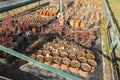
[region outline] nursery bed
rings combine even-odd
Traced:
[[[83,77],[78,73],[79,71],[77,73],[73,73],[70,71],[70,67],[66,70],[62,72],[64,72],[74,76],[80,78],[84,80],[102,80],[103,75],[102,74],[102,54],[100,38],[100,32],[99,28],[96,32],[96,36],[94,36],[98,39],[94,40],[94,45],[92,45],[88,47],[79,43],[74,40],[63,35],[62,36],[62,31],[65,27],[66,28],[72,27],[69,22],[70,22],[69,18],[66,18],[65,19],[65,23],[64,25],[60,25],[59,20],[58,20],[55,15],[54,17],[42,17],[40,18],[45,19],[48,21],[41,26],[37,26],[42,28],[37,29],[38,31],[37,33],[30,35],[32,37],[26,38],[31,41],[21,41],[18,46],[14,49],[16,51],[24,54],[36,60],[36,59],[33,54],[37,55],[36,54],[36,52],[40,50],[43,50],[46,45],[47,47],[47,43],[50,42],[50,43],[54,42],[54,40],[55,38],[57,43],[57,38],[59,38],[63,40],[66,40],[67,45],[69,44],[73,46],[73,45],[78,47],[79,45],[79,49],[81,46],[82,48],[87,55],[87,50],[93,51],[91,53],[96,57],[93,59],[97,64],[97,65],[94,72],[88,71],[90,72],[88,76],[88,77],[85,78]],[[15,61],[9,65],[0,65],[0,75],[7,77],[14,80],[34,80],[32,79],[37,80],[70,80],[66,78],[65,78],[54,73],[49,71],[42,68],[43,66],[42,67],[34,65],[35,64],[28,63],[25,61],[19,59],[15,57]],[[73,5],[74,4],[70,3],[71,5],[69,5],[68,10],[69,8],[73,7]],[[45,57],[48,55],[44,55],[42,51],[42,55]],[[67,55],[70,55],[68,51],[66,51],[67,53]],[[63,52],[59,52],[59,58],[60,56],[61,58],[60,53],[62,53]],[[34,14],[33,12],[32,15],[36,16],[35,12]],[[89,59],[86,56],[81,56],[86,58]],[[70,16],[75,16],[74,13]],[[60,45],[58,45],[56,50],[57,50]],[[32,43],[33,47],[31,49],[31,45]],[[61,70],[60,66],[58,69],[61,71]],[[70,59],[71,63],[73,59]],[[51,52],[52,53],[52,50],[48,50]],[[68,56],[67,56],[67,58],[71,58]],[[81,32],[83,31],[80,28]],[[50,54],[51,57],[53,55],[51,54]],[[87,63],[88,65],[88,62],[84,62]],[[68,12],[70,10],[66,11]],[[80,64],[82,63],[80,62],[79,62]],[[79,59],[74,59],[77,60]],[[64,16],[66,17],[66,15]],[[75,46],[74,48],[76,48]],[[66,50],[68,50],[67,48]],[[80,48],[79,50],[81,50]],[[74,31],[74,28],[73,29]],[[58,40],[59,42],[59,39]],[[49,47],[50,49],[50,46]],[[73,51],[74,53],[74,50]],[[10,74],[12,75],[9,75]],[[17,75],[14,75],[15,74]]]

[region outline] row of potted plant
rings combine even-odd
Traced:
[[[45,16],[50,17],[57,16],[57,12],[50,12],[39,10],[38,11],[37,9],[36,14],[40,16]]]
[[[45,56],[38,54],[40,55],[34,55],[33,53],[32,58],[36,58],[36,60],[37,60],[44,63],[45,64],[49,65],[50,67],[50,65],[56,68],[61,68],[63,70],[68,70],[68,69],[73,73],[80,73],[81,76],[86,77],[87,77],[90,72],[94,72],[95,68],[97,65],[97,64],[94,60],[90,59],[87,59],[89,60],[85,63],[81,63],[77,60],[71,60],[68,58],[63,58],[59,56],[54,57],[50,55],[49,56]]]
[[[75,29],[70,27],[68,28],[69,27],[65,27],[64,31],[61,32],[65,34],[62,36],[64,36],[72,40],[73,40],[78,43],[84,45],[86,45],[86,47],[90,47],[92,46],[92,42],[96,42],[95,41],[97,37],[94,32],[95,32],[95,29],[93,28],[88,29],[90,30],[86,30],[80,31],[79,29]],[[87,45],[88,43],[88,46]]]
[[[72,27],[81,27],[79,28],[84,29],[84,27],[90,27],[91,25],[94,26],[99,26],[100,25],[100,21],[102,17],[101,13],[102,15],[102,9],[101,11],[100,5],[99,5],[95,3],[93,3],[97,1],[92,2],[92,4],[90,1],[86,2],[85,1],[75,0],[74,3],[74,4],[71,8],[70,7],[66,13],[65,11],[65,18],[70,19],[71,19],[69,22]],[[74,8],[75,9],[72,8],[73,6]],[[79,3],[81,4],[78,4]]]
[[[69,23],[71,27],[76,28],[80,28],[82,30],[86,29],[90,29],[92,27],[96,26],[100,26],[100,21],[96,22],[90,22],[92,23],[88,22],[79,20],[70,20]]]
[[[42,8],[41,9],[36,11],[36,14],[39,16],[47,16],[48,17],[57,16],[57,14],[58,10],[56,6],[46,6]]]

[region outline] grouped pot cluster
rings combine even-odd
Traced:
[[[74,5],[70,8],[68,10],[65,14],[65,18],[69,19],[69,23],[72,27],[79,28],[82,30],[85,29],[89,29],[90,27],[99,26],[100,25],[100,21],[102,18],[102,11],[100,7],[100,4],[97,4],[93,2],[91,3],[90,1],[86,2],[85,1],[83,2],[80,0],[75,0],[74,3]]]
[[[79,29],[75,29],[71,27],[66,27],[68,28],[65,28],[63,32],[65,34],[62,36],[65,36],[70,39],[73,40],[78,43],[83,45],[87,47],[91,47],[93,42],[95,42],[95,41],[97,37],[95,34],[95,28],[92,28],[88,30],[84,30],[80,31]]]
[[[36,14],[40,16],[45,16],[50,17],[57,16],[57,13],[58,11],[56,6],[45,6],[47,7],[43,7],[42,9],[36,11]]]
[[[51,42],[47,42],[47,43],[43,45],[43,48],[38,50],[34,52],[35,53],[31,55],[31,57],[41,62],[50,66],[50,65],[56,68],[60,68],[62,70],[68,70],[73,73],[78,74],[80,74],[80,76],[85,77],[87,77],[89,73],[94,72],[95,69],[97,65],[96,61],[94,60],[95,58],[94,54],[91,50],[85,49],[72,43],[73,42],[68,42],[68,41],[57,38],[55,39]]]
[[[20,44],[22,45],[20,45],[18,44],[22,43],[26,40],[25,44],[26,43],[28,42],[28,37],[30,37],[30,35],[33,35],[40,31],[42,31],[42,27],[50,21],[50,18],[42,17],[41,16],[38,18],[39,17],[31,14],[27,14],[16,18],[10,18],[12,17],[8,14],[7,13],[4,17],[2,22],[0,22],[0,28],[1,26],[0,31],[0,45],[11,48],[15,48],[15,46],[17,47],[18,45],[22,47],[22,46],[25,47],[25,45]],[[3,51],[1,54],[5,54]],[[22,48],[19,49],[20,50]]]

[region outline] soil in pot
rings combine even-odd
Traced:
[[[76,60],[76,55],[72,54],[69,54],[69,58],[72,60]]]
[[[67,70],[70,63],[70,59],[68,58],[62,58],[61,65],[61,69],[63,70]]]
[[[55,51],[52,51],[52,56],[54,57],[58,57],[59,55],[59,53]]]
[[[38,55],[42,55],[42,50],[38,50],[38,52],[37,50],[35,54]]]
[[[93,54],[89,53],[87,55],[86,53],[86,58],[89,59],[95,59],[95,56]]]
[[[68,53],[64,51],[63,50],[60,54],[60,57],[64,58],[68,57]]]
[[[90,50],[86,49],[85,52],[88,53],[94,53]]]
[[[94,72],[95,68],[96,68],[97,64],[95,60],[88,59],[88,63],[91,67],[91,72]]]
[[[76,55],[80,57],[83,57],[87,54],[83,51],[79,52],[78,51]]]
[[[77,56],[77,60],[81,63],[86,63],[87,62],[87,58],[83,57],[81,57]]]
[[[72,60],[70,63],[70,71],[74,73],[77,73],[80,66],[80,63],[76,60]]]
[[[79,72],[82,77],[87,77],[91,69],[91,67],[86,63],[82,63],[80,68]]]
[[[44,62],[44,56],[42,55],[37,55],[36,58],[39,62]]]
[[[61,57],[54,57],[53,60],[53,67],[58,68],[60,67],[61,59]]]
[[[48,65],[51,65],[52,59],[53,59],[52,56],[45,56],[45,62],[44,63]]]

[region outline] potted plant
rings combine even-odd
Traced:
[[[61,59],[61,57],[54,57],[53,60],[53,67],[58,68],[60,67]]]
[[[94,72],[95,68],[96,68],[97,64],[95,60],[88,59],[88,63],[91,67],[91,72]]]
[[[59,22],[62,27],[64,24],[64,19],[59,19]]]
[[[33,53],[30,57],[33,59],[36,59],[36,55],[34,54]]]
[[[87,59],[95,59],[95,56],[93,54],[89,53],[87,53],[86,56]]]
[[[60,54],[61,57],[63,58],[68,57],[68,53],[64,51],[63,50]]]
[[[86,63],[82,63],[80,68],[79,72],[82,77],[87,77],[91,69],[91,67]]]
[[[87,49],[84,51],[87,53],[93,53],[91,50]]]
[[[57,12],[55,12],[54,11],[53,16],[57,16]]]
[[[72,60],[70,63],[70,71],[74,73],[78,72],[79,66],[80,68],[80,63],[76,60]]]
[[[76,28],[78,28],[80,24],[80,21],[78,20],[76,20],[74,24]]]
[[[59,55],[59,53],[57,51],[53,50],[52,53],[53,58],[54,57],[58,57]]]
[[[53,59],[52,56],[45,56],[45,62],[44,63],[48,65],[51,65],[52,59]]]
[[[81,51],[76,53],[76,55],[80,57],[83,57],[87,54],[85,52],[81,50]]]
[[[69,58],[72,60],[76,60],[76,55],[74,54],[69,54]]]
[[[38,9],[36,12],[37,15],[40,15],[40,11]]]
[[[70,63],[70,59],[68,58],[62,58],[61,65],[61,69],[63,70],[67,70]]]
[[[37,50],[35,54],[38,55],[42,55],[42,50],[38,50],[38,52]]]
[[[82,29],[82,31],[85,27],[85,22],[82,21],[80,24],[80,29]]]
[[[75,25],[75,21],[74,20],[70,20],[69,23],[72,27]]]
[[[43,63],[44,61],[44,56],[42,55],[37,55],[36,57],[36,61],[37,60]]]
[[[77,60],[81,63],[86,63],[87,61],[88,60],[84,57],[81,57],[77,56]]]
[[[47,56],[45,55],[50,54],[50,51],[48,49],[43,49],[43,51],[42,51],[44,56]]]
[[[40,10],[39,13],[41,15],[43,15],[43,10]]]

